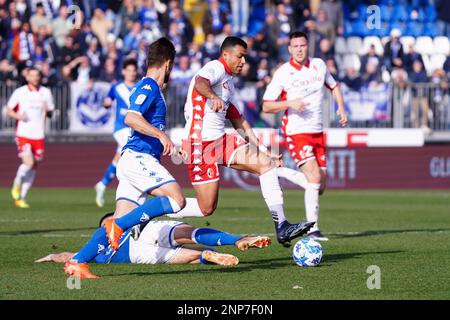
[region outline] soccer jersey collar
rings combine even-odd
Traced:
[[[40,85],[38,85],[38,86],[34,88],[30,85],[28,84],[27,86],[29,90],[29,91],[33,92],[34,91],[39,91],[40,89]]]
[[[304,65],[298,64],[292,59],[294,58],[291,58],[289,62],[291,66],[295,68],[295,69],[299,71],[301,70],[303,66],[307,68],[309,68],[310,64],[310,62],[309,57],[307,60],[305,64]]]
[[[217,60],[222,63],[225,69],[228,74],[232,75],[231,69],[228,66],[223,58],[224,57],[221,57]]]

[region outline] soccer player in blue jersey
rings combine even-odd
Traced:
[[[104,101],[104,107],[108,108],[112,107],[114,102],[116,107],[115,116],[115,120],[113,136],[117,143],[117,147],[116,152],[103,177],[95,186],[96,194],[96,203],[98,207],[104,207],[104,195],[106,188],[116,175],[116,169],[120,156],[123,147],[127,142],[130,130],[125,123],[125,116],[130,104],[130,94],[132,89],[136,83],[137,71],[137,61],[134,59],[126,59],[122,65],[122,73],[124,80],[113,85]]]
[[[208,248],[185,247],[184,245],[197,244],[208,246],[217,246],[232,245],[243,251],[253,248],[265,248],[271,244],[270,238],[265,236],[259,236],[243,237],[210,228],[196,228],[186,223],[172,220],[153,220],[144,224],[125,230],[120,240],[120,248],[116,251],[109,246],[99,251],[92,261],[98,263],[122,263],[145,264],[178,264],[199,263],[204,264],[209,263],[228,266],[239,264],[239,259],[234,255],[217,252]],[[34,262],[65,262],[73,256],[73,252],[62,252],[48,255]],[[100,222],[101,226],[106,219],[110,219],[113,214],[111,213],[104,216]]]
[[[124,121],[132,130],[127,143],[123,148],[117,168],[117,176],[119,183],[116,193],[116,207],[114,215],[114,219],[108,220],[99,228],[81,250],[66,262],[64,269],[67,275],[74,275],[80,278],[98,278],[89,271],[87,262],[91,261],[98,253],[98,248],[108,247],[108,242],[114,250],[119,250],[119,241],[124,231],[133,226],[161,215],[178,212],[184,207],[186,202],[180,186],[172,176],[160,163],[160,156],[165,155],[172,155],[175,150],[174,144],[164,132],[166,121],[166,104],[161,89],[168,81],[175,57],[175,48],[171,41],[163,37],[152,43],[149,47],[147,57],[147,69],[146,76],[135,85],[131,92],[129,108]],[[149,194],[155,197],[146,200]]]

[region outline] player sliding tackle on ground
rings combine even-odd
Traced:
[[[184,222],[172,221],[159,221],[153,220],[138,226],[125,230],[120,240],[120,248],[116,251],[110,246],[98,252],[91,260],[97,263],[121,263],[144,264],[204,264],[209,263],[228,266],[236,265],[240,262],[236,256],[217,252],[209,248],[187,248],[183,245],[198,244],[209,246],[217,246],[234,245],[240,250],[244,251],[250,248],[264,248],[270,246],[270,238],[262,236],[248,237],[243,237],[208,228],[196,228]],[[74,253],[70,252],[51,254],[34,262],[52,262],[63,263],[71,259]],[[100,226],[112,218],[113,212],[104,216],[100,221]]]

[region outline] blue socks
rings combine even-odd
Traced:
[[[99,227],[95,232],[91,238],[82,248],[79,252],[72,257],[72,260],[76,260],[79,263],[83,263],[88,262],[94,259],[101,251],[109,246],[108,241],[106,234],[106,230],[102,227]]]
[[[196,241],[196,243],[205,245],[210,246],[232,245],[236,244],[234,243],[242,238],[242,237],[231,234],[217,230],[208,228],[199,228],[194,231],[192,240]]]
[[[124,216],[115,220],[115,223],[124,231],[129,228],[133,226],[150,220],[153,218],[170,213],[174,213],[174,211],[167,196],[163,196],[161,197],[155,197],[147,200],[145,203],[131,211]]]
[[[111,181],[115,178],[116,174],[116,164],[112,162],[113,163],[110,163],[101,181],[105,186],[108,186]]]

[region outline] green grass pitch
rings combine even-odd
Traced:
[[[237,190],[221,190],[218,210],[211,217],[185,220],[196,226],[207,226],[238,234],[267,234],[272,236],[273,245],[266,249],[242,252],[232,247],[221,247],[221,251],[236,254],[241,263],[234,267],[187,265],[91,265],[91,270],[103,278],[98,280],[82,280],[80,289],[69,289],[61,264],[37,264],[32,261],[52,252],[77,251],[94,231],[102,214],[113,209],[114,191],[108,189],[106,209],[95,208],[93,189],[31,189],[28,200],[32,207],[26,210],[13,208],[8,189],[2,188],[0,194],[0,299],[243,299],[371,299],[450,299],[450,193],[446,191],[328,191],[321,199],[321,214],[320,227],[331,239],[323,244],[324,256],[320,266],[313,268],[302,268],[295,265],[291,256],[291,249],[286,249],[275,241],[273,224],[260,193]],[[285,210],[289,221],[304,220],[303,192],[285,191]],[[372,274],[366,271],[373,265],[380,267],[380,289],[368,289],[367,283]],[[185,193],[192,197],[192,190]]]

